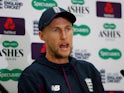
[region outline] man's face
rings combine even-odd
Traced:
[[[44,29],[41,33],[42,33],[42,39],[46,42],[47,50],[47,54],[48,54],[57,58],[65,58],[69,56],[71,52],[72,48],[72,42],[73,34],[73,30],[72,23],[67,20],[67,19],[60,17],[53,19],[53,21],[46,27]]]

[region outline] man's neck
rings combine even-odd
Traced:
[[[58,64],[65,64],[69,62],[69,61],[68,57],[63,58],[65,57],[62,58],[58,58],[54,56],[48,55],[46,55],[47,60],[49,60],[51,62]]]

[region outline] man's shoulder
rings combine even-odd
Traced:
[[[74,57],[72,63],[76,65],[87,67],[88,66],[94,66],[91,62],[84,60],[79,60],[75,58]]]
[[[95,72],[97,72],[97,70],[93,63],[89,62],[90,61],[80,60],[74,59],[72,63],[74,67],[75,66],[77,69],[84,71]]]

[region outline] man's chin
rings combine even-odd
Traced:
[[[71,53],[62,53],[54,55],[58,58],[68,58],[70,54]]]

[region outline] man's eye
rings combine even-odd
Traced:
[[[55,28],[57,29],[52,30],[55,32],[59,32],[59,29]]]
[[[66,28],[66,31],[71,31],[73,29],[70,28]]]

